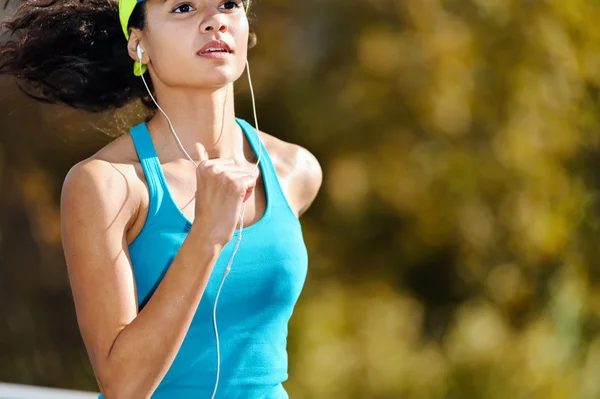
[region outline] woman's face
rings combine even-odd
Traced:
[[[157,78],[169,87],[221,87],[238,79],[244,71],[247,56],[249,28],[244,6],[242,0],[147,0],[146,23],[141,44],[145,51],[144,57],[148,57]],[[229,45],[230,53],[208,54],[204,55],[198,52],[212,40],[223,41]],[[144,62],[148,63],[148,58],[144,58]]]

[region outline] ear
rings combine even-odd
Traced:
[[[146,52],[144,46],[141,42],[137,37],[136,35],[132,34],[131,35],[127,45],[128,53],[130,56],[134,61],[138,61],[137,49],[138,45],[139,44],[144,50],[142,53],[142,62],[143,64],[147,63],[147,59]]]

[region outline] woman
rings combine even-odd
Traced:
[[[288,398],[282,384],[287,378],[286,327],[306,277],[307,259],[299,219],[315,198],[323,179],[319,163],[307,150],[253,129],[249,123],[234,116],[233,83],[243,74],[250,35],[246,1],[202,0],[121,0],[120,4],[110,0],[24,0],[5,26],[22,35],[23,39],[0,46],[0,73],[16,75],[26,93],[39,100],[97,112],[119,107],[139,97],[151,112],[148,118],[70,170],[64,182],[61,201],[63,244],[80,330],[104,398]]]

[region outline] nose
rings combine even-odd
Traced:
[[[228,31],[228,26],[224,17],[221,13],[210,13],[201,24],[200,29],[203,32],[208,32],[217,31],[222,33]]]

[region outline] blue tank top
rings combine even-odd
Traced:
[[[246,121],[236,118],[257,157],[259,145],[263,147],[259,166],[265,189],[266,209],[261,219],[243,230],[243,237],[219,296],[217,315],[221,357],[221,368],[217,399],[274,399],[289,398],[281,383],[288,379],[288,360],[286,346],[289,320],[306,279],[308,259],[300,222],[287,202],[267,150],[257,138],[255,129]],[[137,287],[139,309],[143,308],[157,287],[187,236],[191,223],[176,205],[170,193],[146,123],[144,122],[131,128],[130,132],[147,181],[150,196],[147,220],[140,233],[128,247]],[[214,389],[217,361],[215,336],[212,321],[212,312],[216,294],[226,266],[232,254],[240,230],[236,230],[232,239],[223,249],[216,263],[189,329],[172,365],[153,395],[152,399],[210,399]]]

